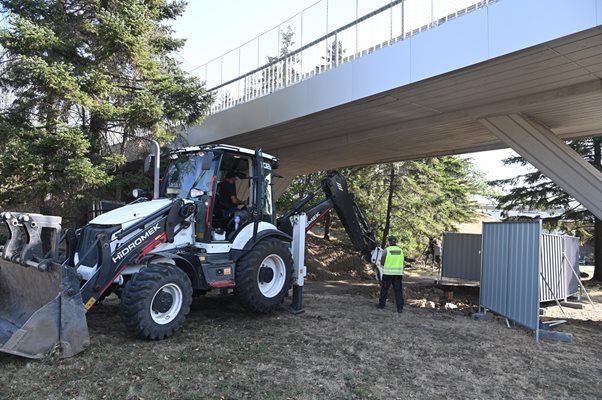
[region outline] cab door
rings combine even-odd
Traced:
[[[263,205],[265,196],[263,164],[263,154],[261,148],[256,148],[253,166],[253,186],[252,190],[253,194],[253,202],[252,219],[254,223],[254,238],[255,238],[259,221],[263,221]]]

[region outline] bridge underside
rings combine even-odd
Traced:
[[[196,136],[192,131],[188,139],[192,142],[223,142],[251,148],[261,146],[265,151],[281,158],[280,175],[291,176],[334,168],[503,148],[509,147],[478,120],[492,115],[520,113],[546,127],[560,138],[575,138],[602,134],[602,30],[598,27],[471,66],[278,124],[240,134],[233,132],[215,132],[210,135]],[[280,96],[285,96],[292,87],[256,100],[255,110],[263,101],[268,108]],[[227,120],[230,114],[242,113],[247,103],[218,114],[220,119]]]

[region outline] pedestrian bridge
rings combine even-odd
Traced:
[[[244,48],[238,50],[238,72],[229,80],[225,66],[234,64],[221,57],[221,81],[212,87],[217,99],[212,114],[199,126],[190,128],[182,138],[190,144],[221,142],[252,148],[260,147],[282,159],[279,173],[287,177],[327,169],[511,147],[564,188],[598,216],[602,217],[602,176],[560,140],[602,134],[602,0],[540,0],[454,1],[444,3],[466,6],[454,11],[445,8],[444,15],[435,13],[438,1],[431,2],[430,19],[426,24],[412,22],[421,9],[412,7],[416,0],[388,1],[378,10],[367,13],[307,44],[300,43],[297,50],[285,49],[267,64],[245,72],[241,70]],[[389,37],[367,45],[361,40],[362,24],[388,28]],[[285,27],[278,29],[278,43],[287,38]],[[323,52],[312,56],[315,46],[320,46]]]

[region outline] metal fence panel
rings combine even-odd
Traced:
[[[530,222],[483,223],[483,232],[481,290],[481,305],[514,321],[531,329],[538,330],[539,316],[539,303],[540,245],[542,225],[540,221]]]
[[[509,260],[507,259],[508,239],[509,231],[498,230],[493,224],[483,223],[482,254],[482,265],[480,288],[480,304],[489,309],[500,314],[505,314],[506,310],[507,288],[507,272]]]
[[[494,3],[499,0],[373,0],[321,0],[272,29],[219,57],[191,70],[204,82],[215,99],[210,110],[212,114],[265,95],[327,71],[341,64],[349,62],[387,46],[466,15]],[[285,46],[284,35],[291,35],[292,41]]]
[[[542,273],[539,280],[540,298],[541,302],[554,300],[563,298],[566,291],[566,284],[565,279],[566,275],[563,272],[563,245],[564,241],[562,236],[557,235],[543,234],[542,237],[541,263]]]
[[[441,275],[442,277],[463,279],[476,281],[480,280],[481,268],[481,253],[482,235],[451,232],[445,232],[443,238],[442,262]]]
[[[579,276],[578,261],[578,257],[579,241],[577,237],[543,234],[542,237],[542,251],[541,255],[542,275],[540,278],[540,302],[564,299],[577,293],[579,286],[577,276]],[[572,272],[571,269],[577,273]]]
[[[579,238],[571,236],[564,236],[564,252],[568,262],[565,259],[565,268],[567,293],[566,297],[576,294],[579,290],[580,285],[579,282],[580,278],[579,261]],[[572,267],[574,272],[570,272]]]

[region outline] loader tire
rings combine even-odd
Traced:
[[[264,313],[273,312],[283,300],[291,284],[293,260],[287,244],[279,240],[273,239],[266,239],[261,241],[238,261],[235,278],[236,283],[235,292],[241,304],[246,308],[254,312]]]
[[[120,313],[123,321],[128,329],[140,338],[148,340],[160,340],[172,336],[183,324],[189,311],[192,298],[192,284],[185,272],[174,266],[167,264],[150,264],[135,274],[122,291]]]

